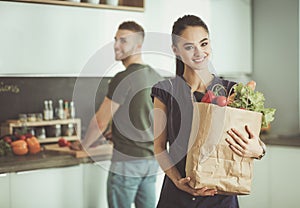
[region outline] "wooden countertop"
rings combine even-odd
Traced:
[[[6,156],[0,157],[0,174],[5,173],[25,171],[35,170],[39,169],[52,168],[64,167],[78,165],[82,163],[91,163],[97,161],[110,160],[111,155],[92,156],[93,158],[88,157],[82,158],[77,158],[72,155],[68,154],[43,151],[35,155],[16,156],[12,154]]]

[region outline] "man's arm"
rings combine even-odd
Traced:
[[[105,129],[106,129],[114,114],[117,110],[119,108],[119,104],[113,101],[107,97],[105,97],[104,100],[100,106],[98,110],[91,120],[83,141],[82,140],[82,144],[85,148],[89,148],[102,134]]]

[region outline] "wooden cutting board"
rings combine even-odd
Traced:
[[[45,151],[49,151],[68,154],[74,155],[77,158],[81,158],[93,156],[110,155],[112,155],[113,145],[110,143],[107,144],[102,144],[95,147],[89,149],[88,152],[87,152],[83,150],[78,151],[72,150],[68,147],[61,147],[57,144],[54,144],[44,145],[44,149]]]

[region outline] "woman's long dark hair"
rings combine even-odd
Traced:
[[[207,26],[204,21],[200,18],[196,16],[192,15],[186,15],[176,20],[178,21],[174,22],[174,24],[172,30],[172,43],[175,47],[177,44],[177,42],[180,35],[181,37],[182,32],[189,26],[199,26],[204,28],[209,35],[209,31]],[[184,64],[180,59],[180,57],[176,57],[176,75],[182,76],[184,71]]]

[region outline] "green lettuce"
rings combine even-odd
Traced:
[[[273,121],[276,109],[272,108],[265,108],[264,105],[265,99],[263,93],[256,91],[252,90],[249,86],[244,85],[241,83],[234,85],[233,88],[235,95],[233,100],[228,105],[228,106],[236,108],[240,108],[248,110],[262,113],[262,127],[268,127],[269,123]]]

